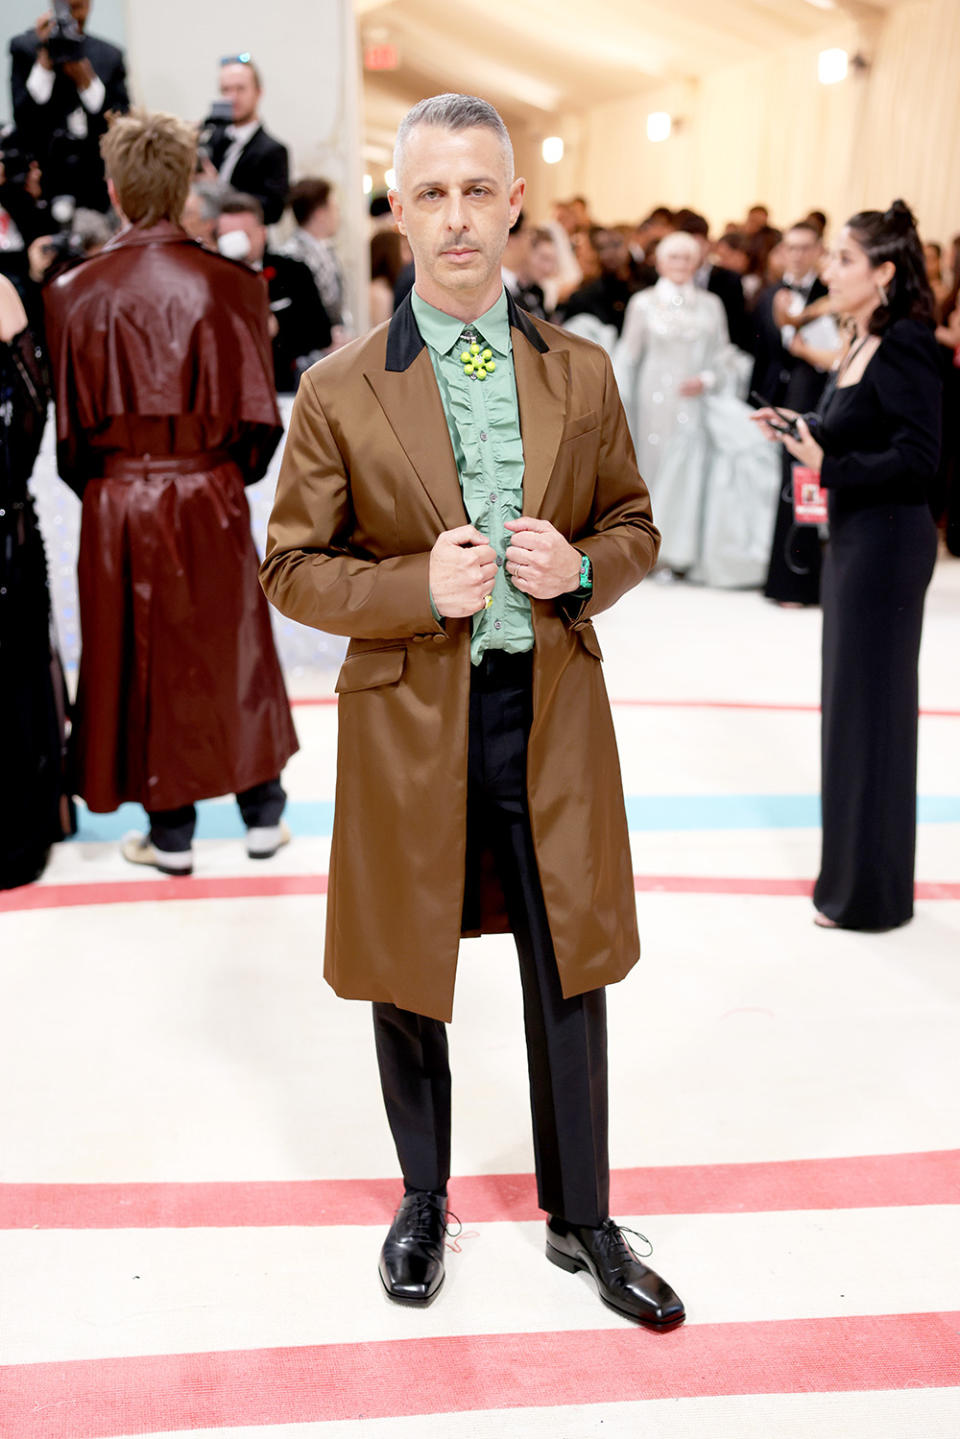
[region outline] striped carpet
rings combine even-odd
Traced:
[[[942,560],[931,592],[923,657],[917,919],[893,935],[825,933],[812,927],[809,894],[817,864],[817,615],[769,608],[756,596],[647,585],[599,622],[627,789],[644,960],[610,995],[613,1209],[652,1240],[655,1264],[687,1301],[688,1324],[665,1336],[637,1329],[601,1306],[588,1280],[547,1264],[532,1178],[518,977],[507,938],[464,944],[451,1042],[455,1083],[453,1208],[461,1220],[440,1298],[424,1313],[393,1307],[381,1294],[375,1258],[399,1191],[379,1098],[367,1007],[337,1002],[319,977],[336,743],[331,671],[318,668],[293,677],[303,750],[288,770],[295,843],[266,865],[245,860],[231,803],[204,805],[194,878],[170,881],[123,865],[115,841],[138,815],[84,816],[80,837],[59,848],[41,885],[0,895],[0,1428],[1,1439],[101,1439],[169,1435],[254,1439],[815,1439],[955,1439],[960,1430],[960,840],[960,563]]]

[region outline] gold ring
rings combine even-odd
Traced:
[[[486,594],[484,601],[484,608],[488,609],[492,606],[493,602],[493,598],[492,594]]]

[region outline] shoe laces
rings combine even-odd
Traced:
[[[653,1252],[653,1246],[650,1240],[640,1232],[626,1226],[621,1226],[611,1219],[607,1219],[598,1231],[598,1248],[612,1259],[629,1262],[639,1258],[644,1259],[649,1258]],[[638,1255],[624,1236],[628,1234],[641,1241],[646,1248],[644,1253]]]
[[[444,1222],[444,1235],[456,1238],[462,1233],[462,1224],[458,1217],[449,1209],[445,1200],[425,1191],[415,1191],[409,1196],[412,1200],[413,1217],[409,1236],[417,1243],[429,1243],[435,1239],[435,1215],[439,1213]],[[458,1226],[454,1232],[451,1228],[451,1219]]]

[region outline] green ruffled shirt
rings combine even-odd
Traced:
[[[476,665],[488,649],[520,653],[531,649],[534,643],[530,599],[514,587],[503,562],[511,535],[504,523],[521,515],[524,462],[506,292],[502,291],[494,305],[469,326],[428,304],[414,289],[411,293],[412,311],[434,367],[468,517],[496,552],[498,568],[491,606],[472,617],[471,661]],[[475,330],[480,347],[492,350],[496,369],[482,381],[466,375],[461,357],[465,328]]]

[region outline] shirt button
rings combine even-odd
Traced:
[[[479,437],[480,441],[484,443],[487,439],[487,434],[485,431],[481,431]]]
[[[503,563],[503,558],[498,555],[495,561],[497,568],[501,567]]]
[[[494,621],[494,626],[495,630],[500,630],[501,626],[501,621],[498,619]]]
[[[497,492],[493,491],[494,492],[490,492],[488,497],[491,503],[496,501],[497,497]]]

